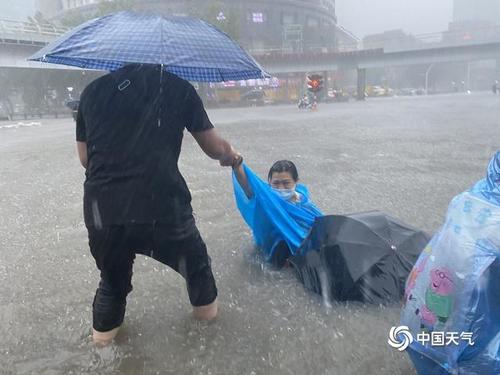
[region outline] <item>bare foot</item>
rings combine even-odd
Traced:
[[[215,299],[211,304],[203,306],[193,306],[193,315],[196,319],[209,321],[214,319],[215,318],[216,318],[218,312],[218,308],[217,299]]]
[[[92,333],[94,345],[95,344],[99,346],[105,346],[109,344],[110,344],[117,334],[120,328],[121,327],[117,327],[109,331],[104,332],[100,332],[93,329],[93,335]]]

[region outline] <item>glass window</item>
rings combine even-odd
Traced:
[[[252,12],[252,22],[255,23],[261,23],[265,22],[265,14],[261,12]]]
[[[290,13],[283,13],[282,16],[282,23],[283,25],[287,25],[294,24],[295,22],[295,15]]]
[[[319,27],[319,19],[315,17],[309,16],[307,18],[307,26],[310,27]]]

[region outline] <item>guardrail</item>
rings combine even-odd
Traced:
[[[465,30],[457,30],[435,33],[431,33],[415,35],[408,34],[393,38],[382,38],[372,41],[357,41],[354,43],[347,43],[339,42],[335,48],[331,49],[318,46],[304,46],[300,54],[307,53],[335,53],[352,52],[362,50],[371,50],[384,49],[385,52],[394,52],[408,50],[415,50],[448,47],[452,47],[500,42],[500,26],[498,27],[488,27],[476,28]],[[256,56],[297,54],[298,52],[288,48],[273,47],[273,48],[249,50],[251,54]]]
[[[490,27],[481,27],[459,30],[453,30],[435,33],[430,33],[413,35],[409,34],[398,37],[390,38],[381,38],[377,40],[365,40],[360,43],[339,45],[339,52],[362,49],[372,49],[383,48],[387,52],[393,52],[407,50],[414,50],[435,48],[463,46],[499,42],[500,40],[500,26],[494,26]]]
[[[346,43],[340,43],[334,49],[317,46],[303,46],[301,53],[322,53],[349,52],[361,50],[370,50],[383,48],[387,52],[424,49],[486,43],[500,42],[500,25],[491,27],[481,27],[464,30],[458,30],[414,35],[408,34],[393,38],[382,38],[372,41],[358,41],[352,44]],[[0,18],[0,43],[7,44],[18,44],[43,46],[69,30],[68,28],[60,27],[47,23],[40,23],[33,19],[26,21],[22,21]],[[298,53],[292,49],[277,46],[264,49],[255,49],[248,51],[253,55],[257,56],[276,55],[289,55]],[[348,33],[348,30],[338,27],[344,32]]]

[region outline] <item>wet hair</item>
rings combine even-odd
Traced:
[[[292,177],[292,178],[296,183],[298,180],[298,174],[297,169],[294,163],[288,160],[281,160],[275,162],[270,169],[268,175],[268,180],[269,182],[272,178],[272,174],[276,173],[289,172]]]

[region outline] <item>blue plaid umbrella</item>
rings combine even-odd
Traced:
[[[201,20],[187,17],[164,17],[156,15],[127,12],[121,12],[89,21],[71,30],[33,55],[28,60],[75,66],[82,68],[113,71],[129,63],[163,64],[166,70],[190,81],[200,81],[215,82],[233,80],[241,80],[270,77],[259,64],[228,36],[213,26]]]

